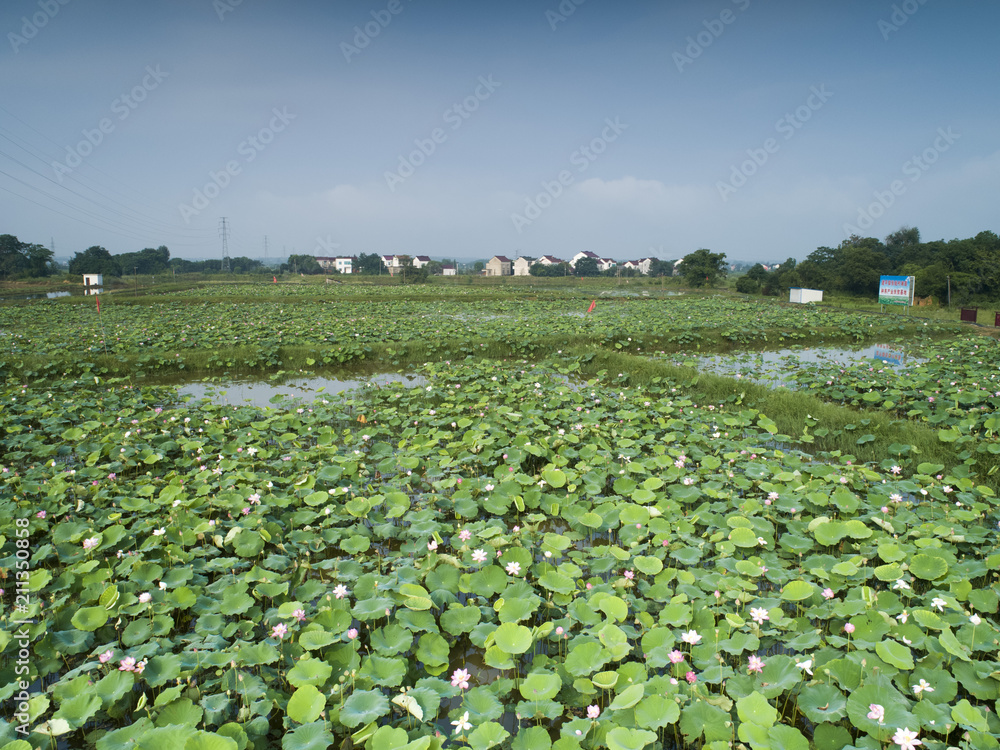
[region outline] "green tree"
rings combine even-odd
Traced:
[[[684,257],[680,266],[680,271],[687,284],[693,287],[712,286],[718,278],[723,277],[728,273],[728,267],[725,261],[726,253],[713,253],[709,250],[702,248]]]
[[[766,279],[768,275],[768,272],[761,263],[757,263],[748,270],[746,274],[746,277],[758,283],[758,285]]]
[[[485,261],[476,261],[474,265],[474,271],[477,273],[481,273],[485,268]]]
[[[0,236],[0,270],[5,278],[17,278],[24,272],[27,262],[24,251],[26,244],[18,240],[16,236],[5,234]]]
[[[674,268],[672,262],[662,260],[653,258],[650,264],[649,275],[653,277],[672,276]]]
[[[121,267],[116,258],[111,255],[109,251],[100,246],[92,246],[83,252],[76,253],[69,264],[69,272],[74,275],[91,274],[102,274],[108,276],[120,277],[122,273]]]
[[[742,294],[757,294],[760,290],[760,283],[748,274],[737,279],[735,285],[736,291]]]
[[[578,260],[574,267],[574,274],[581,277],[592,277],[599,276],[600,272],[597,259],[589,257],[585,257]]]
[[[289,256],[286,262],[281,265],[281,271],[286,272],[315,275],[323,273],[323,269],[312,255],[298,254],[294,254]]]
[[[14,235],[0,235],[0,271],[6,279],[25,277],[42,277],[54,272],[55,268],[52,251],[40,244],[30,244],[19,241]]]
[[[879,278],[886,271],[889,264],[885,255],[868,246],[851,246],[844,249],[838,272],[840,281],[839,286],[846,291],[867,296],[873,296],[877,294]]]
[[[380,255],[375,253],[366,254],[365,252],[358,255],[356,263],[353,270],[358,273],[370,275],[378,275],[385,272],[384,264]]]

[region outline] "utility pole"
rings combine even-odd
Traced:
[[[268,238],[265,234],[264,239],[264,257],[265,265],[267,265],[268,253]]]
[[[224,273],[230,272],[230,261],[228,245],[228,229],[226,217],[222,217],[220,227],[220,235],[222,239],[222,250],[223,254],[221,271]]]
[[[135,291],[135,295],[136,297],[138,292],[137,279],[137,266],[134,266],[134,279]]]
[[[948,287],[947,285],[948,295],[948,306],[950,310],[951,300],[950,279],[950,275],[948,275],[947,277],[947,281]]]

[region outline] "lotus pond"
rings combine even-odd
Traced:
[[[81,376],[30,378],[11,356],[0,396],[1,679],[0,748],[294,749],[593,748],[817,749],[915,747],[998,748],[1000,509],[973,442],[991,446],[996,341],[918,338],[924,361],[902,371],[861,362],[835,382],[811,389],[860,422],[888,410],[899,435],[936,432],[950,459],[934,463],[904,442],[874,461],[858,458],[872,443],[858,438],[856,452],[826,449],[812,414],[793,435],[738,381],[714,391],[681,367],[639,377],[647,352],[628,352],[632,312],[619,309],[602,322],[583,320],[607,354],[562,350],[534,359],[453,358],[408,368],[420,383],[395,382],[302,400],[291,407],[180,398],[178,387],[105,377],[92,362]],[[697,315],[706,301],[684,299],[669,316]],[[77,315],[60,301],[32,303],[56,315]],[[58,333],[25,326],[23,335],[55,341]],[[600,360],[623,368],[593,370]],[[541,306],[528,315],[541,327]]]

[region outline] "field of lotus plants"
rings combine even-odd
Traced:
[[[342,286],[294,293],[261,287],[103,302],[100,318],[87,299],[0,306],[3,347],[0,365],[0,749],[289,750],[541,749],[892,750],[1000,747],[1000,540],[997,340],[943,324],[766,303],[717,299],[608,296],[587,316],[588,300],[563,290],[436,292]],[[372,371],[405,368],[420,384],[392,383],[261,406],[190,399],[156,376],[184,373],[175,360],[217,379],[347,365]],[[744,378],[710,378],[688,369],[697,354],[783,347],[897,340],[919,357],[902,369],[870,360],[838,365],[792,357],[782,367],[793,392],[766,398]],[[842,413],[854,452],[829,448],[822,420]],[[267,356],[230,362],[208,353],[254,351]],[[896,436],[883,455],[870,454],[889,429]],[[931,436],[939,449],[930,450],[907,435]]]

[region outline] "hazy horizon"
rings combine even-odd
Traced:
[[[903,225],[917,226],[924,240],[963,238],[997,228],[995,198],[1000,188],[1000,103],[991,95],[1000,72],[993,39],[1000,7],[969,2],[802,3],[735,0],[618,6],[593,0],[475,4],[386,0],[280,6],[259,0],[189,0],[143,4],[71,0],[10,0],[0,11],[5,43],[0,62],[7,93],[0,107],[0,232],[49,246],[62,258],[99,244],[115,254],[166,244],[172,257],[219,258],[219,217],[228,219],[230,255],[263,258],[289,254],[404,254],[476,260],[496,254],[569,257],[584,249],[620,260],[651,256],[672,260],[704,246],[735,261],[777,262],[840,243],[852,230],[881,239]]]

